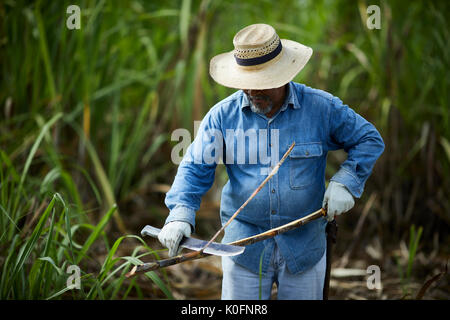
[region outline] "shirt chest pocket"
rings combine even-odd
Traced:
[[[293,189],[303,189],[314,183],[315,179],[317,179],[317,170],[319,167],[323,151],[321,142],[315,142],[313,143],[306,143],[295,145],[289,156],[290,176],[290,187]]]

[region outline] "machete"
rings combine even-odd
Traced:
[[[204,251],[205,253],[214,255],[223,256],[231,256],[241,254],[245,249],[245,247],[218,243],[213,241]],[[196,251],[200,250],[209,242],[206,241],[189,237],[183,237],[179,245],[181,247]],[[161,230],[150,225],[146,225],[141,232],[142,236],[148,235],[157,238]]]
[[[269,230],[259,234],[235,241],[228,244],[228,245],[239,246],[245,246],[274,237],[280,234],[300,227],[311,221],[327,216],[327,211],[324,207],[314,212],[299,219],[290,222],[284,225]],[[196,251],[166,259],[153,262],[140,264],[133,267],[132,270],[125,275],[128,278],[135,276],[138,274],[144,273],[176,264],[191,260],[203,258],[209,256],[206,252],[208,246],[203,253],[200,254]]]

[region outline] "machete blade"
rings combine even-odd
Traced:
[[[221,256],[232,256],[241,254],[246,248],[242,246],[237,246],[218,243],[213,242],[202,252],[209,254]],[[191,250],[198,251],[202,249],[209,241],[206,241],[190,237],[184,237],[180,242],[180,247],[186,248]],[[140,234],[144,236],[147,235],[157,238],[159,233],[161,230],[157,228],[147,225],[142,230]]]

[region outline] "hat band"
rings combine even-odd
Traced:
[[[243,66],[252,66],[262,64],[271,60],[277,56],[278,56],[282,49],[282,45],[280,40],[279,43],[275,50],[265,55],[258,57],[245,59],[239,58],[235,56],[236,61],[238,65]]]

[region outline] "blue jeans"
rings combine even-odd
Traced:
[[[296,274],[290,273],[282,256],[276,244],[275,244],[267,274],[261,276],[261,281],[259,274],[254,273],[235,263],[228,257],[222,257],[223,280],[222,281],[222,300],[255,300],[260,299],[267,300],[271,298],[271,290],[274,282],[277,286],[279,300],[319,300],[323,299],[323,289],[326,267],[326,252],[317,264],[307,271]]]

